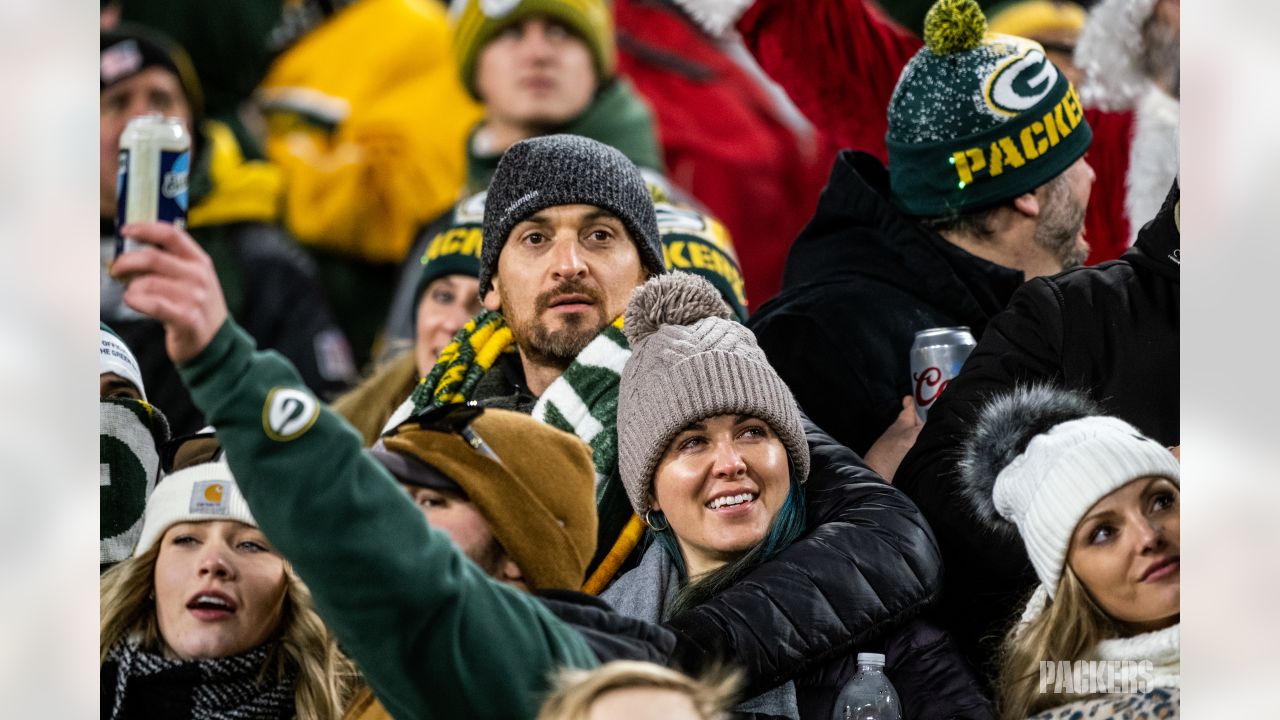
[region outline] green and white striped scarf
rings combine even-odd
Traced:
[[[587,592],[597,592],[604,588],[641,539],[644,527],[631,508],[619,476],[616,417],[619,387],[623,367],[632,354],[622,329],[623,321],[620,316],[596,336],[579,354],[561,376],[550,385],[536,403],[531,416],[554,427],[577,435],[590,446],[596,474],[596,498],[599,526],[597,550],[588,571]],[[503,354],[518,351],[510,329],[499,312],[488,311],[472,319],[445,349],[434,367],[388,424],[390,428],[411,415],[444,405],[466,402],[471,399],[479,382]]]

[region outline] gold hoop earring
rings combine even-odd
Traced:
[[[661,527],[657,526],[651,521],[652,508],[646,510],[643,519],[646,525],[654,532],[662,532],[670,528],[669,522],[666,522],[664,517],[660,515],[659,516],[665,523]]]

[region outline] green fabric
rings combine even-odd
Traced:
[[[582,114],[562,127],[549,130],[547,134],[564,133],[580,135],[614,147],[640,167],[662,172],[663,168],[661,152],[651,111],[626,80],[618,78],[602,86],[592,103]],[[467,195],[485,190],[490,183],[501,156],[479,156],[474,151],[475,143],[470,139],[467,144]]]
[[[1035,42],[1010,36],[989,35],[975,47],[939,54],[926,47],[917,52],[903,71],[889,105],[887,141],[892,198],[907,215],[939,217],[979,210],[1028,192],[1064,171],[1087,151],[1092,136],[1075,89]],[[934,46],[963,47],[966,34],[952,27],[949,32],[935,32],[950,39]],[[972,9],[972,2],[954,4]]]
[[[888,142],[890,183],[894,202],[907,214],[925,217],[947,216],[982,209],[1031,191],[1065,171],[1088,150],[1093,137],[1077,94],[1063,75],[1059,74],[1056,88],[1029,110],[1001,125],[968,137],[923,144]]]
[[[169,439],[170,430],[164,414],[143,400],[128,398],[105,398],[100,401],[100,566],[104,567],[125,559],[130,555],[141,533],[143,516],[147,499],[154,488],[160,473],[159,447]]]
[[[283,0],[221,0],[214,2],[199,0],[127,0],[121,3],[123,20],[136,22],[162,31],[183,47],[191,57],[204,92],[206,116],[224,119],[234,117],[241,103],[250,97],[265,74],[271,59],[268,44],[270,32],[280,22]],[[247,154],[253,145],[245,145]]]
[[[407,718],[535,718],[551,671],[561,666],[592,668],[598,662],[581,635],[554,616],[536,598],[490,578],[461,554],[444,533],[431,529],[397,483],[379,464],[362,454],[359,434],[331,410],[315,401],[294,369],[275,352],[254,352],[252,339],[229,320],[198,357],[178,369],[195,402],[215,428],[237,481],[263,531],[308,585],[321,615],[392,716]],[[314,422],[301,421],[275,428],[276,441],[267,433],[268,418],[295,414],[271,413],[272,403],[296,403],[303,396],[301,419],[314,412]],[[285,401],[271,391],[284,388],[302,392]]]
[[[451,212],[449,224],[438,233],[432,237],[419,261],[422,269],[413,294],[415,310],[423,292],[433,279],[453,274],[459,274],[475,277],[479,277],[482,242],[483,198],[473,196],[460,201]],[[478,206],[481,212],[477,214],[473,210]]]

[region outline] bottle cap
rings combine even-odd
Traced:
[[[878,653],[858,653],[857,656],[856,661],[858,665],[871,665],[883,667],[885,664],[885,655]]]

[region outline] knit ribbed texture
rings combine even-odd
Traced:
[[[1074,88],[1062,73],[1047,59],[1039,43],[1009,35],[982,35],[986,24],[974,0],[940,0],[926,17],[926,45],[904,67],[888,107],[887,142],[892,198],[905,213],[924,217],[947,216],[980,209],[1029,192],[1062,172],[1087,151],[1092,136]]]
[[[1167,448],[1141,434],[1129,424],[1112,417],[1089,417],[1060,424],[1032,439],[1025,452],[1008,465],[996,478],[993,497],[997,512],[1016,524],[1038,577],[1052,598],[1060,579],[1074,530],[1090,508],[1102,498],[1133,480],[1150,476],[1165,477],[1180,484],[1180,465]]]
[[[610,211],[623,222],[638,250],[642,265],[653,274],[664,274],[663,250],[652,199],[639,169],[619,151],[602,143],[580,136],[560,134],[528,139],[515,144],[506,151],[494,175],[485,204],[483,240],[480,275],[480,293],[483,298],[491,288],[499,257],[511,231],[518,223],[544,209],[563,205],[584,204]]]
[[[657,465],[672,437],[691,424],[719,414],[747,415],[763,419],[781,439],[797,477],[806,480],[809,468],[809,455],[798,406],[788,387],[768,362],[750,330],[727,317],[729,313],[714,287],[702,278],[681,272],[649,280],[633,297],[626,314],[629,335],[633,316],[643,315],[656,329],[632,340],[632,356],[622,375],[618,411],[620,472],[632,506],[642,516],[649,508],[648,497]],[[656,296],[681,306],[668,309],[680,321],[688,321],[688,306],[714,303],[724,311],[717,317],[704,317],[688,324],[665,324],[655,317],[662,308],[646,304]]]
[[[219,461],[189,467],[167,476],[159,482],[147,502],[142,529],[134,556],[141,556],[175,523],[220,520],[237,521],[254,527],[258,526],[226,463]]]
[[[127,380],[136,387],[143,400],[147,399],[141,371],[137,360],[131,350],[119,335],[112,329],[100,320],[100,347],[99,364],[100,374],[113,373]]]
[[[450,10],[453,21],[453,48],[463,84],[475,98],[481,99],[475,83],[476,65],[481,51],[486,44],[506,28],[532,16],[544,16],[563,23],[585,42],[592,56],[598,80],[602,81],[613,76],[616,65],[616,52],[612,14],[605,0],[453,0]]]

